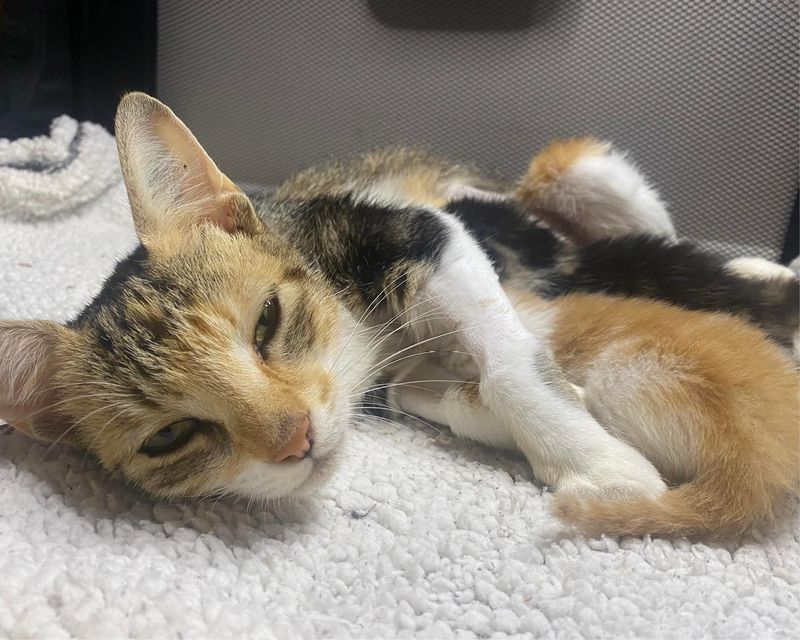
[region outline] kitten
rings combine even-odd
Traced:
[[[618,533],[737,533],[770,513],[776,500],[794,488],[797,463],[797,382],[791,362],[761,331],[726,315],[692,312],[652,301],[564,293],[577,290],[615,290],[620,259],[641,260],[633,249],[601,260],[592,248],[623,240],[671,252],[673,258],[703,253],[675,241],[670,220],[656,195],[623,157],[595,142],[575,143],[569,163],[558,145],[540,156],[517,191],[468,167],[448,164],[423,152],[402,149],[371,154],[351,164],[335,163],[299,174],[257,205],[220,172],[182,122],[165,106],[144,94],[128,94],[119,105],[116,128],[120,159],[140,246],[117,267],[93,302],[66,327],[47,321],[0,322],[0,417],[32,436],[87,448],[109,469],[159,497],[229,493],[270,498],[307,493],[331,475],[346,427],[358,415],[361,398],[379,379],[394,378],[390,403],[404,411],[449,425],[458,435],[524,452],[537,476],[558,492],[558,514],[589,529]],[[702,305],[745,315],[782,339],[797,329],[783,296],[796,295],[796,281],[769,265],[769,280],[783,284],[738,292],[753,280],[711,258],[688,263],[679,283],[667,273],[626,283],[624,293],[670,300],[681,297],[680,283],[702,293],[705,275],[725,280]],[[557,199],[588,176],[589,193],[605,194],[605,205],[594,207],[589,196],[581,218]],[[613,167],[606,180],[573,170],[589,160]],[[616,193],[622,175],[634,188]],[[568,239],[536,223],[536,214]],[[554,167],[553,174],[537,175],[535,166]],[[625,228],[645,235],[625,240]]]

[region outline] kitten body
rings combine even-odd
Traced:
[[[346,426],[359,415],[364,392],[377,380],[392,380],[391,404],[402,411],[447,424],[459,435],[524,452],[538,477],[560,493],[559,512],[565,519],[612,533],[736,533],[768,514],[779,497],[794,488],[797,460],[797,388],[791,363],[766,335],[736,319],[678,309],[659,302],[564,294],[579,291],[605,291],[736,313],[785,342],[796,332],[796,278],[772,264],[754,274],[676,241],[668,215],[654,192],[623,156],[593,140],[556,145],[537,156],[526,178],[516,187],[466,166],[449,164],[424,151],[399,149],[370,154],[350,163],[332,163],[297,174],[267,198],[251,201],[220,172],[175,114],[150,97],[132,93],[121,104],[116,125],[120,158],[141,247],[119,265],[96,299],[67,327],[44,321],[0,323],[0,417],[36,437],[74,443],[95,453],[103,464],[157,496],[235,494],[272,498],[304,493],[323,481],[333,469]],[[616,375],[615,390],[629,385],[635,392],[610,394],[607,384]],[[741,368],[753,356],[764,360],[763,370]],[[710,501],[719,505],[712,515],[697,515]],[[748,472],[761,491],[743,486]],[[668,490],[664,480],[685,485]]]

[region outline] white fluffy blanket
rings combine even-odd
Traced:
[[[35,443],[11,431],[0,432],[0,637],[167,637],[171,638],[228,637],[288,638],[351,637],[502,637],[508,635],[568,638],[650,637],[661,638],[751,638],[794,637],[800,627],[800,546],[796,527],[790,522],[760,531],[739,547],[645,538],[589,540],[565,533],[547,511],[551,496],[533,483],[525,462],[420,427],[378,424],[354,428],[349,438],[347,463],[316,499],[270,512],[245,504],[205,501],[171,504],[155,502],[111,479],[80,452]],[[69,318],[91,297],[112,265],[134,242],[119,177],[103,194],[50,218],[0,214],[0,317]],[[58,169],[48,176],[58,190]],[[14,201],[8,190],[3,203]]]

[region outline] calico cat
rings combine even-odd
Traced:
[[[778,499],[796,489],[798,442],[798,388],[793,363],[765,331],[784,343],[795,335],[797,282],[791,273],[763,261],[729,265],[676,240],[670,219],[655,193],[620,153],[588,139],[558,144],[541,153],[517,188],[417,150],[389,150],[299,173],[268,198],[250,199],[222,174],[182,122],[167,107],[149,96],[133,93],[122,99],[115,122],[119,155],[140,246],[118,265],[95,299],[67,326],[47,321],[0,322],[0,417],[32,436],[87,448],[109,469],[158,497],[197,496],[231,493],[269,499],[306,493],[325,480],[334,469],[346,427],[359,414],[366,391],[387,388],[389,408],[446,424],[458,435],[525,453],[536,476],[556,491],[556,513],[590,531],[617,533],[737,534],[770,514]],[[680,309],[655,298],[702,309],[723,309],[745,317]],[[654,299],[634,299],[577,292],[610,292]],[[658,255],[676,261],[665,269]]]

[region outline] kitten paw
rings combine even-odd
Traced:
[[[554,490],[583,498],[590,498],[608,500],[629,500],[642,497],[654,500],[667,491],[667,486],[654,466],[635,450],[625,444],[615,450],[598,458],[584,473],[571,473],[563,475],[554,485]]]

